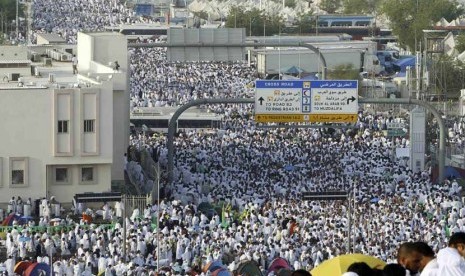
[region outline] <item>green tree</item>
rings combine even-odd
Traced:
[[[201,12],[193,12],[194,17],[197,17],[204,20],[208,20],[208,13],[204,11],[199,11]]]
[[[379,12],[382,5],[385,0],[343,0],[343,6],[344,14],[376,14]]]
[[[461,53],[465,51],[465,34],[461,34],[456,37],[456,44],[455,49],[459,52],[457,53]]]
[[[264,31],[266,32],[265,34],[269,36],[272,35],[279,34],[284,27],[284,21],[282,17],[277,14],[273,14],[267,15],[265,14],[257,8],[255,8],[249,11],[245,11],[241,8],[236,6],[232,6],[228,14],[226,21],[226,26],[231,28],[235,27],[240,28],[246,28],[246,35],[260,36],[264,35]]]
[[[241,7],[237,6],[231,6],[231,7],[227,16],[225,25],[229,28],[246,28],[246,22],[246,14],[244,10]]]
[[[295,24],[297,27],[297,29],[296,29],[299,34],[305,33],[309,33],[309,30],[315,27],[315,22],[313,14],[313,10],[310,11],[306,13],[298,13],[297,15],[297,19],[295,23]]]
[[[325,11],[330,14],[334,14],[338,9],[342,7],[342,1],[340,0],[321,0],[319,7],[320,9]]]
[[[263,35],[264,16],[263,15],[261,11],[257,8],[251,10],[246,13],[247,19],[246,17],[247,22],[246,33],[249,35],[256,36]]]
[[[342,64],[337,66],[333,69],[327,71],[327,75],[326,77],[327,79],[336,80],[356,80],[360,79],[359,70],[355,69],[353,64],[348,63],[346,64]]]
[[[398,36],[401,45],[413,51],[416,47],[415,42],[421,40],[423,36],[422,30],[430,27],[443,17],[448,20],[454,19],[463,12],[458,6],[456,0],[422,0],[420,4],[416,1],[394,0],[389,0],[384,2],[382,7],[382,11],[390,21],[391,27],[394,34]]]
[[[285,0],[285,6],[291,8],[293,8],[293,10],[296,6],[296,0]]]
[[[437,58],[433,60],[430,66],[430,70],[432,78],[431,84],[429,88],[430,92],[433,94],[445,95],[448,98],[457,98],[460,94],[460,89],[465,88],[465,64],[459,60],[455,60],[451,57],[447,55],[442,55]]]
[[[16,0],[0,0],[0,10],[6,12],[4,13],[8,16],[7,17],[6,19],[10,22],[16,18]],[[18,8],[18,10],[19,16],[23,16],[23,14],[24,14],[20,5]]]

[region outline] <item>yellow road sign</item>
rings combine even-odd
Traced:
[[[255,116],[255,121],[258,122],[262,123],[269,122],[279,122],[283,123],[290,122],[305,122],[309,120],[309,118],[308,120],[309,115],[297,114],[258,114],[256,115]],[[306,116],[306,118],[303,117]]]
[[[357,114],[256,114],[255,117],[255,121],[259,123],[265,123],[269,122],[282,123],[296,122],[298,123],[303,122],[318,123],[316,122],[327,123],[353,123],[357,122],[357,118],[358,118]]]
[[[310,122],[335,123],[356,123],[358,118],[358,114],[311,114],[310,117]]]

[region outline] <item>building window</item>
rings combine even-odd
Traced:
[[[68,127],[69,121],[67,120],[59,120],[58,123],[58,133],[68,133]]]
[[[24,179],[24,170],[12,170],[12,179],[11,184],[14,185],[23,185],[25,184]]]
[[[84,120],[84,132],[87,133],[91,133],[95,132],[95,120]]]
[[[28,185],[28,160],[27,156],[26,158],[11,157],[10,160],[10,180],[9,182],[11,187],[23,187]]]
[[[94,169],[93,167],[82,167],[81,170],[81,182],[84,183],[94,183],[95,180]]]
[[[55,168],[55,182],[58,183],[68,183],[69,181],[69,172],[68,168]]]

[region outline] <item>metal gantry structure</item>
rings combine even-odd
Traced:
[[[182,113],[192,107],[207,104],[250,104],[255,103],[255,99],[251,98],[219,98],[217,99],[200,99],[192,101],[178,108],[169,121],[167,142],[168,158],[168,184],[171,185],[173,181],[174,163],[174,136],[177,129],[177,121]],[[397,105],[404,104],[421,106],[431,112],[438,122],[440,135],[439,140],[438,162],[439,170],[438,179],[440,183],[445,179],[445,162],[446,130],[445,125],[442,117],[436,109],[430,104],[424,101],[413,99],[392,99],[386,98],[374,99],[364,98],[358,100],[359,104],[392,104]],[[297,129],[300,126],[296,125]],[[281,126],[275,126],[278,128]]]

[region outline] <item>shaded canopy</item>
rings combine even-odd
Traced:
[[[341,255],[332,259],[325,261],[311,271],[311,275],[316,276],[340,275],[347,272],[348,267],[352,264],[356,262],[363,262],[367,264],[372,268],[376,268],[381,269],[387,264],[381,260],[371,256],[360,254],[347,254],[345,255]]]
[[[416,62],[416,57],[415,57],[410,56],[405,58],[397,60],[398,61],[394,62],[394,70],[396,71],[405,72],[407,67],[409,67],[409,66],[413,68],[415,66]]]
[[[46,272],[45,273],[45,275],[49,275],[50,273],[50,267],[48,264],[44,263],[34,263],[31,265],[25,270],[24,275],[25,276],[33,276],[40,275],[40,271]]]
[[[303,73],[306,71],[301,68],[297,66],[288,66],[290,67],[286,67],[280,68],[280,72],[282,73],[289,74],[298,74]]]
[[[13,221],[16,219],[16,220],[20,220],[22,218],[18,215],[13,213],[9,215],[8,215],[2,223],[2,226],[12,226]]]
[[[272,272],[276,272],[280,270],[281,269],[291,269],[291,267],[288,262],[288,261],[283,258],[279,257],[272,261],[269,268],[268,269],[268,273]]]
[[[28,261],[21,261],[16,264],[14,268],[14,273],[19,274],[17,275],[22,275],[23,273],[32,263]]]
[[[261,276],[262,274],[257,263],[255,261],[251,260],[247,261],[244,261],[240,263],[239,263],[238,267],[236,271],[236,274],[241,275],[245,274],[248,275],[252,275]]]
[[[464,169],[457,167],[450,166],[446,166],[444,171],[444,175],[447,179],[448,178],[465,179],[465,169]],[[435,166],[432,171],[432,179],[431,179],[433,183],[437,182],[438,176],[438,166]]]

